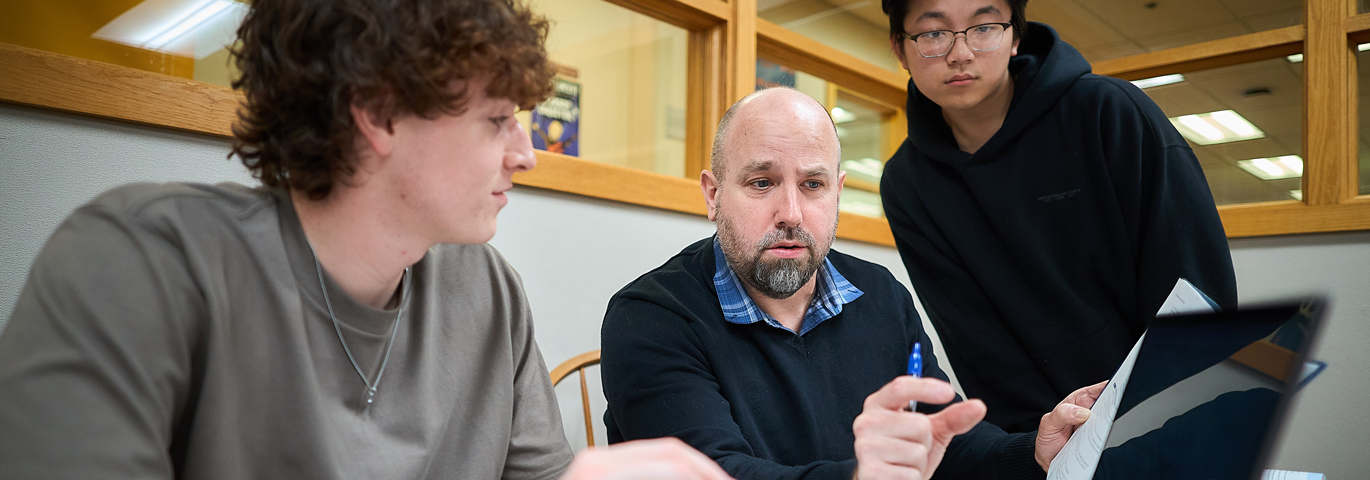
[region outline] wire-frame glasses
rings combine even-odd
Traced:
[[[920,55],[926,58],[940,57],[949,53],[953,48],[957,34],[964,34],[968,45],[973,51],[991,51],[996,49],[1000,46],[1005,30],[1011,27],[1012,23],[986,23],[973,26],[961,31],[937,30],[925,32],[914,35],[905,32],[904,36],[915,42]]]

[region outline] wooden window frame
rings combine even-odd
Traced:
[[[539,151],[537,168],[514,176],[517,184],[699,215],[707,214],[696,175],[707,167],[716,123],[730,104],[754,90],[756,57],[762,56],[838,84],[886,104],[904,105],[907,94],[907,75],[891,72],[757,17],[755,0],[606,0],[611,3],[688,30],[686,148],[687,177],[676,177]],[[1095,73],[1131,79],[1221,67],[1304,52],[1304,110],[1304,200],[1219,206],[1218,210],[1229,238],[1370,229],[1370,196],[1358,196],[1355,43],[1370,40],[1370,14],[1355,14],[1355,0],[1305,0],[1304,24],[1095,63]],[[0,102],[43,108],[229,139],[241,95],[225,87],[6,44],[0,46]],[[838,236],[844,239],[891,246],[895,245],[886,220],[842,213]]]

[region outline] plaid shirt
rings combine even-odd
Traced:
[[[724,316],[727,321],[736,324],[749,324],[763,321],[772,327],[792,332],[758,307],[749,296],[734,272],[727,263],[716,235],[713,242],[716,270],[714,282]],[[822,268],[817,269],[816,275],[817,279],[814,297],[804,315],[798,334],[802,336],[822,322],[841,313],[845,304],[854,301],[864,293],[845,279],[825,257]]]

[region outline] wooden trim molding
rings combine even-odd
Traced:
[[[1183,73],[1222,67],[1288,55],[1302,52],[1306,28],[1302,24],[1157,51],[1093,63],[1093,73],[1132,80],[1176,73]]]
[[[1358,14],[1346,18],[1344,22],[1344,28],[1346,33],[1353,34],[1370,30],[1370,14]]]
[[[1343,203],[1334,205],[1311,206],[1297,201],[1286,201],[1250,204],[1218,206],[1218,211],[1228,237],[1232,238],[1347,231],[1370,230],[1370,197],[1359,197]]]
[[[1304,8],[1304,17],[1308,31],[1305,41],[1304,56],[1303,147],[1306,166],[1303,178],[1303,200],[1311,206],[1335,205],[1354,196],[1354,192],[1345,188],[1350,178],[1346,177],[1343,167],[1356,158],[1356,133],[1348,130],[1348,120],[1354,118],[1355,92],[1346,88],[1347,82],[1355,73],[1355,49],[1348,44],[1343,22],[1352,14],[1352,4],[1345,0],[1306,0]]]
[[[221,86],[8,44],[0,44],[0,100],[16,104],[45,108],[223,137],[232,136],[231,127],[236,120],[237,107],[244,100],[240,94]]]
[[[824,79],[837,84],[848,90],[857,91],[886,105],[901,107],[907,104],[907,86],[909,79],[907,75],[889,71],[827,45],[811,39],[763,19],[756,19],[757,39],[757,56],[761,57]]]
[[[727,21],[733,18],[731,10],[727,4],[719,0],[606,0],[608,2],[653,18],[691,30],[702,30]]]

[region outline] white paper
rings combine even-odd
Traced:
[[[1091,417],[1074,432],[1064,447],[1052,461],[1048,471],[1048,480],[1088,480],[1093,477],[1117,412],[1118,407],[1137,356],[1145,337],[1144,333],[1119,368],[1091,409]],[[1210,312],[1215,311],[1211,302],[1188,281],[1181,277],[1156,316]]]

